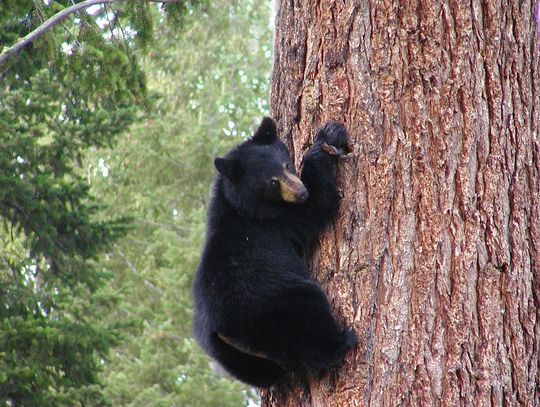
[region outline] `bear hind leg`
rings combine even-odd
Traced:
[[[213,350],[212,355],[223,367],[228,372],[235,377],[244,382],[253,386],[261,388],[267,388],[284,381],[286,375],[284,370],[276,363],[264,358],[250,354],[244,353],[223,340],[217,335],[213,341]]]

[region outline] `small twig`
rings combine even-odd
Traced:
[[[134,274],[141,278],[146,286],[154,291],[161,296],[163,296],[164,292],[163,290],[152,283],[148,280],[141,276],[136,267],[135,266],[122,251],[118,245],[119,244],[114,244],[115,248],[116,248],[118,253],[126,263],[128,267],[132,272]]]
[[[106,3],[104,6],[104,11],[106,18],[108,22],[108,27],[111,34],[111,37],[113,41],[116,41],[116,37],[114,33],[114,25],[110,18],[109,13],[110,15],[110,13]]]
[[[80,10],[94,5],[103,4],[112,4],[121,2],[127,0],[88,0],[78,3],[64,9],[51,17],[31,32],[11,46],[4,50],[0,55],[0,65],[4,63],[9,57],[17,52],[30,43],[42,36],[48,31],[60,23],[71,14],[72,14]],[[147,0],[156,3],[178,3],[182,0]]]

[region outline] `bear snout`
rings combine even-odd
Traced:
[[[305,187],[301,187],[303,188],[297,193],[297,197],[296,201],[297,203],[301,203],[306,201],[309,195],[307,190]]]
[[[280,186],[282,199],[286,202],[293,203],[301,203],[305,201],[308,196],[308,192],[306,188],[300,179],[295,175],[285,170],[283,174],[279,179]]]

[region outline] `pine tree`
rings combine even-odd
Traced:
[[[88,181],[80,168],[84,155],[90,150],[108,145],[134,121],[141,106],[149,106],[144,77],[133,52],[137,45],[143,45],[152,29],[149,18],[155,9],[145,2],[134,3],[81,11],[12,57],[0,67],[0,254],[0,403],[14,406],[107,405],[98,373],[111,346],[118,343],[118,332],[107,322],[102,321],[98,313],[111,299],[95,291],[104,283],[105,274],[95,266],[96,257],[127,230],[127,218],[120,216],[103,217],[103,206],[90,194]],[[0,9],[0,44],[10,44],[25,35],[49,17],[72,2],[41,2],[16,0],[4,2]]]

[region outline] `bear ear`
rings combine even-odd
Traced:
[[[266,117],[262,120],[261,124],[251,139],[251,141],[257,144],[270,144],[277,140],[277,133],[276,124],[274,120],[270,117]]]
[[[217,157],[214,161],[215,166],[219,173],[225,176],[231,180],[234,180],[238,178],[240,174],[240,167],[236,159]]]

